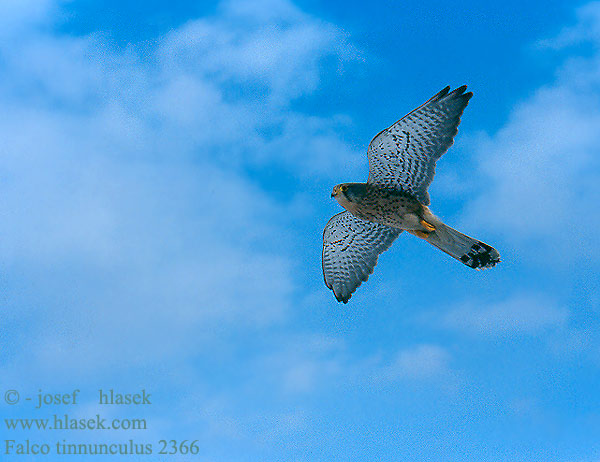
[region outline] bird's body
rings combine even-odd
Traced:
[[[368,149],[370,173],[367,183],[345,183],[335,186],[331,195],[347,210],[334,216],[326,225],[323,237],[323,271],[326,285],[333,290],[337,299],[346,303],[354,291],[373,271],[379,255],[388,248],[403,230],[425,240],[471,268],[480,269],[492,267],[500,261],[498,252],[491,246],[465,235],[446,225],[430,211],[427,188],[433,179],[436,161],[452,144],[462,113],[472,95],[464,86],[451,92],[446,88],[387,129],[379,133],[371,142]]]
[[[334,195],[340,204],[357,218],[405,230],[412,230],[427,231],[427,228],[420,223],[427,216],[432,215],[428,208],[419,203],[411,194],[398,189],[363,183],[347,183],[340,186],[340,191]]]

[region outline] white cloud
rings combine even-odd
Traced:
[[[0,37],[7,37],[28,32],[31,27],[47,24],[49,15],[55,8],[56,0],[20,0],[18,1],[4,1],[0,3]]]
[[[218,16],[191,21],[169,34],[158,44],[157,55],[160,77],[172,83],[160,95],[158,104],[153,109],[159,116],[166,115],[176,136],[190,131],[193,138],[212,148],[215,156],[226,164],[254,163],[265,167],[284,168],[300,176],[330,176],[333,170],[348,170],[349,159],[362,158],[363,154],[357,152],[342,141],[338,135],[350,126],[349,118],[340,115],[324,118],[293,111],[288,107],[298,98],[312,93],[317,89],[325,70],[334,71],[359,57],[357,52],[340,29],[303,13],[289,1],[268,1],[259,2],[231,1],[222,4]]]
[[[405,387],[415,384],[451,385],[457,376],[451,367],[452,356],[447,349],[437,344],[419,343],[402,347],[390,354],[377,353],[365,356],[359,360],[350,361],[344,369],[346,373],[345,381],[352,381],[368,388],[386,388],[391,385]],[[439,379],[444,379],[442,383]]]
[[[548,48],[558,50],[563,49],[572,45],[590,41],[600,43],[600,2],[596,1],[592,1],[576,9],[576,25],[565,27],[557,36],[550,39],[539,40],[538,45],[542,48]]]
[[[600,57],[597,51],[599,43],[597,33],[581,34],[580,39],[592,40],[596,50],[590,58],[571,58],[558,67],[556,81],[539,89],[528,99],[515,108],[504,127],[479,145],[477,151],[481,171],[487,179],[484,192],[468,207],[467,218],[470,224],[492,228],[503,234],[512,246],[515,258],[568,263],[577,262],[582,265],[592,265],[600,255],[600,235],[592,231],[600,226],[600,216],[597,205],[600,201]],[[600,3],[593,3],[580,10],[577,30],[600,30]]]
[[[529,334],[537,334],[545,330],[565,327],[569,317],[569,311],[545,295],[524,293],[511,296],[501,301],[492,303],[468,301],[452,308],[435,320],[441,327],[464,332],[475,335],[490,336],[509,336]]]
[[[350,346],[340,339],[317,335],[309,336],[300,336],[296,335],[278,342],[278,347],[257,359],[252,368],[255,372],[257,380],[269,384],[270,389],[286,396],[295,395],[323,395],[337,389],[342,384],[350,384],[364,388],[382,389],[392,384],[415,382],[425,382],[436,383],[440,377],[449,378],[453,373],[450,367],[451,355],[445,348],[434,344],[419,344],[403,347],[391,354],[383,354],[379,352],[361,353],[352,352]]]
[[[295,288],[291,257],[268,250],[289,239],[272,217],[284,216],[288,209],[272,200],[244,175],[244,165],[274,164],[299,176],[328,174],[326,167],[353,154],[335,132],[349,120],[341,116],[328,120],[288,110],[291,100],[316,90],[324,57],[344,62],[354,52],[337,28],[304,14],[287,1],[265,2],[250,10],[249,3],[236,1],[223,4],[214,17],[193,21],[170,33],[144,52],[134,44],[120,52],[98,36],[78,37],[56,34],[38,24],[51,24],[56,5],[30,2],[31,12],[41,11],[39,21],[25,22],[14,32],[24,39],[0,43],[4,81],[0,91],[0,177],[1,253],[18,281],[8,289],[6,322],[29,318],[28,332],[38,339],[31,348],[12,351],[25,366],[18,369],[24,376],[40,366],[49,375],[65,370],[121,367],[189,354],[217,333],[227,338],[241,325],[249,332],[284,320]],[[266,98],[261,102],[244,90],[244,85],[264,85]],[[25,6],[10,17],[26,18]],[[300,364],[295,378],[305,375]],[[19,284],[29,288],[19,293]]]
[[[342,31],[330,24],[318,20],[303,13],[293,4],[285,0],[268,0],[259,2],[239,1],[229,1],[222,4],[218,18],[208,18],[192,21],[167,36],[161,45],[159,53],[167,68],[207,76],[222,82],[245,82],[267,88],[268,102],[278,104],[287,104],[291,99],[315,90],[319,82],[323,58],[334,55],[343,60],[352,59],[358,55]]]
[[[409,348],[398,352],[394,361],[383,370],[385,376],[389,379],[430,379],[448,371],[448,364],[450,360],[450,354],[444,349],[436,345],[432,345],[424,344]]]
[[[345,355],[345,345],[340,341],[327,337],[315,335],[316,336],[294,336],[278,343],[278,348],[259,358],[252,369],[258,371],[257,376],[274,384],[274,389],[284,394],[295,394],[318,393],[331,387],[332,382],[336,382],[341,377],[346,377],[351,374],[352,367],[348,364]]]

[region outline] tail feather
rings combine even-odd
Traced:
[[[423,233],[418,235],[441,250],[470,267],[476,269],[481,269],[490,268],[496,265],[500,260],[500,256],[497,250],[487,244],[465,235],[454,229],[442,223],[436,223],[436,230],[427,234]]]

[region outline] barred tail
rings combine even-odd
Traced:
[[[497,250],[490,246],[482,242],[465,235],[454,229],[440,222],[436,224],[436,230],[426,235],[418,235],[422,238],[451,256],[468,266],[475,269],[481,269],[490,268],[496,265],[500,260],[500,256]]]

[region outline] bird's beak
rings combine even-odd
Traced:
[[[331,194],[332,199],[334,196],[335,198],[335,194],[333,191]]]

